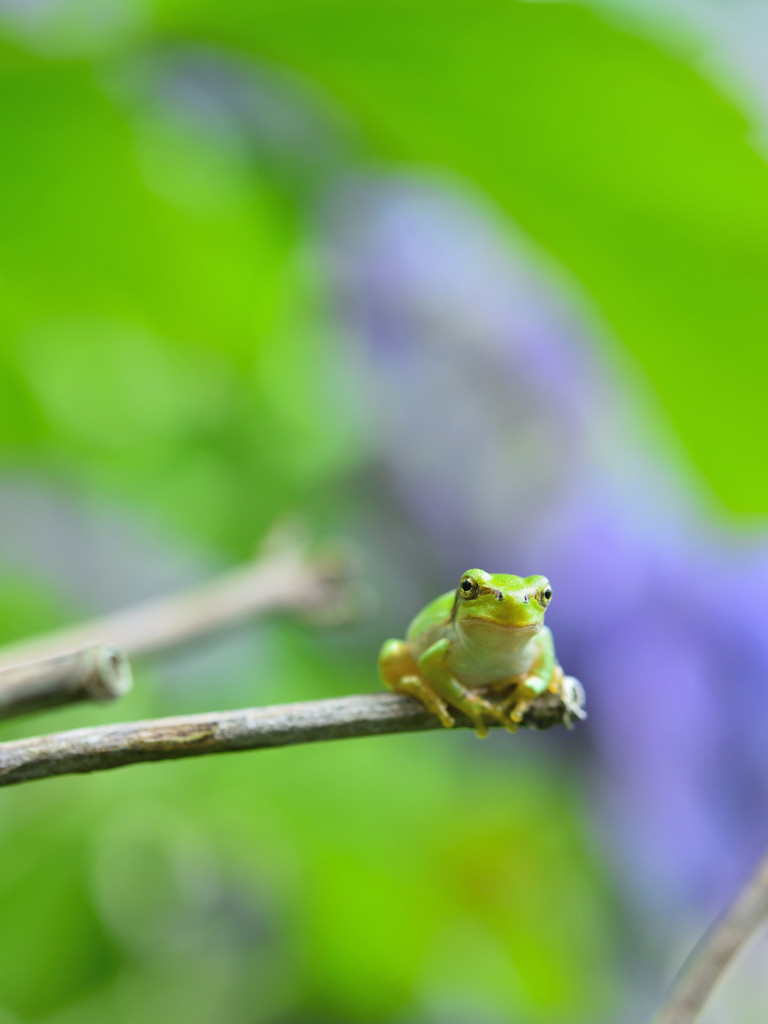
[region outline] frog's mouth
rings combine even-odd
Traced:
[[[465,628],[471,628],[472,624],[476,624],[486,628],[492,627],[501,631],[506,632],[513,633],[517,636],[533,636],[541,631],[543,624],[538,622],[531,623],[522,625],[510,622],[506,623],[496,618],[481,616],[472,616],[464,619],[461,625]]]

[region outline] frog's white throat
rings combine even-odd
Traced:
[[[461,621],[458,625],[458,632],[464,647],[470,651],[487,654],[491,651],[507,652],[520,651],[541,631],[543,623],[535,623],[525,626],[507,625],[492,619],[474,617]]]
[[[539,623],[522,627],[501,625],[497,622],[475,618],[461,623],[457,631],[462,648],[454,654],[454,665],[457,675],[466,685],[475,686],[489,685],[501,679],[507,679],[528,670],[537,655],[531,644],[543,626]]]

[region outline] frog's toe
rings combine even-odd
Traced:
[[[479,738],[485,738],[488,734],[489,729],[486,721],[486,717],[503,723],[503,717],[498,708],[476,693],[467,692],[462,700],[460,709],[471,719]]]
[[[516,731],[522,722],[523,718],[537,695],[524,685],[518,685],[500,706],[505,717],[503,720],[505,725],[511,731]]]
[[[473,713],[465,712],[471,720],[478,738],[483,738],[487,737],[489,731],[489,727],[480,711]]]
[[[559,665],[554,668],[547,688],[548,692],[559,695],[562,693],[564,677],[563,672]]]
[[[430,709],[440,720],[443,726],[447,728],[451,728],[455,726],[455,721],[448,709],[448,706],[439,698],[435,697],[434,704]]]
[[[511,715],[504,713],[498,717],[500,723],[508,733],[516,733],[520,726],[520,722],[515,719],[513,719]]]

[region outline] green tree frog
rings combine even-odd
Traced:
[[[380,677],[387,688],[416,698],[447,727],[455,725],[449,706],[470,717],[479,736],[487,735],[486,718],[498,721],[514,732],[532,701],[546,690],[560,694],[570,715],[582,716],[579,681],[565,676],[556,659],[551,631],[544,624],[544,613],[553,595],[549,581],[542,575],[523,577],[470,570],[462,575],[456,590],[447,592],[429,603],[411,622],[404,640],[390,639],[384,643],[379,656]]]

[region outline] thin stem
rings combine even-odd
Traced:
[[[768,854],[766,854],[753,874],[722,914],[699,941],[687,960],[674,983],[668,1000],[656,1018],[653,1024],[691,1024],[700,1014],[717,982],[729,964],[768,915]]]
[[[131,688],[132,680],[130,665],[122,652],[109,645],[94,645],[85,649],[64,655],[22,664],[0,670],[0,720],[80,701],[108,702],[124,694]]]
[[[199,639],[215,631],[273,612],[303,612],[320,621],[342,621],[359,600],[347,560],[342,553],[308,556],[300,537],[277,530],[269,535],[260,555],[251,563],[230,571],[207,583],[188,591],[144,602],[134,607],[82,624],[4,647],[0,651],[0,667],[41,659],[98,643],[107,643],[118,647],[132,659]]]
[[[0,744],[0,786],[65,774],[98,771],[135,763],[346,738],[428,730],[441,728],[439,720],[411,698],[387,693],[380,693],[290,704],[193,715],[80,729]],[[523,725],[545,728],[568,721],[575,708],[563,702],[560,697],[547,693],[538,698],[527,711]],[[470,727],[470,720],[457,716],[457,726]]]

